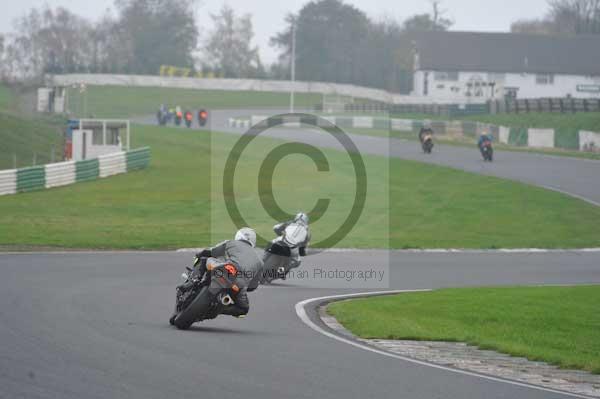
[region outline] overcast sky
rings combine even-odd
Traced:
[[[512,22],[517,19],[541,17],[547,10],[547,0],[498,0],[494,1],[470,0],[444,0],[442,8],[448,10],[447,16],[456,23],[451,30],[484,31],[508,31]],[[284,27],[284,17],[289,12],[296,12],[309,0],[201,0],[198,9],[198,18],[201,32],[205,33],[210,26],[209,13],[216,13],[225,2],[241,13],[251,13],[253,17],[256,44],[260,47],[263,62],[270,63],[276,59],[276,50],[269,46],[269,38]],[[33,7],[38,7],[46,3],[52,7],[63,6],[75,13],[90,19],[97,18],[113,5],[114,0],[0,0],[3,4],[0,16],[0,32],[12,31],[12,21]],[[351,4],[364,11],[372,18],[391,17],[402,20],[414,14],[428,12],[431,7],[429,2],[424,0],[347,0],[345,2]]]

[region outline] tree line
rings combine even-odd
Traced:
[[[307,2],[299,11],[286,16],[284,29],[273,36],[270,43],[279,51],[279,59],[269,67],[262,64],[257,47],[252,44],[254,34],[251,15],[240,15],[226,5],[212,17],[212,26],[202,27],[206,33],[201,36],[195,15],[198,0],[115,0],[114,14],[108,11],[96,21],[91,21],[60,7],[52,9],[48,6],[31,10],[16,21],[13,33],[0,35],[0,79],[38,79],[47,73],[91,73],[158,74],[162,65],[171,65],[230,78],[257,78],[288,79],[290,75],[292,32],[296,37],[296,77],[300,80],[355,84],[404,93],[412,90],[413,52],[410,36],[416,32],[449,30],[452,24],[439,0],[430,0],[431,11],[400,21],[392,19],[373,19],[357,8],[340,0],[315,0]],[[516,21],[512,26],[513,32],[583,34],[600,32],[600,0],[549,0],[550,13],[542,19]]]
[[[600,0],[549,0],[549,10],[547,14],[540,18],[519,20],[512,24],[511,31],[515,33],[556,34],[568,34],[572,35],[591,34],[600,34]]]

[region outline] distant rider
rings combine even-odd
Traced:
[[[290,263],[290,269],[299,267],[301,263],[300,256],[306,256],[306,249],[311,238],[310,234],[309,225],[309,218],[307,214],[301,212],[296,215],[294,219],[289,221],[280,223],[274,226],[273,229],[276,235],[282,237],[287,227],[293,224],[297,224],[301,225],[306,228],[306,238],[304,241],[294,248],[291,248]]]
[[[480,136],[477,143],[479,149],[481,150],[485,142],[493,142],[493,137],[486,132],[487,131],[482,131],[480,134]]]
[[[434,134],[433,130],[429,124],[424,124],[421,128],[418,134],[419,140],[421,144],[423,144],[425,135],[429,135],[431,136]]]
[[[191,111],[187,110],[186,110],[184,115],[185,115],[186,122],[187,121],[191,124],[193,121],[193,115]]]
[[[221,260],[230,262],[234,264],[240,273],[241,279],[246,284],[239,292],[234,299],[234,305],[225,307],[221,313],[237,317],[244,317],[248,312],[250,307],[247,292],[251,292],[255,290],[259,283],[259,276],[262,269],[262,261],[254,249],[256,245],[256,233],[253,229],[245,227],[237,231],[233,240],[225,241],[209,249],[205,249],[196,255],[197,259],[213,257]]]

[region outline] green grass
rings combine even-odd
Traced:
[[[4,86],[0,86],[0,170],[30,166],[34,163],[38,165],[62,160],[63,144],[63,130],[66,126],[66,122],[63,118],[55,116],[40,116],[33,119],[21,115],[14,109],[16,100],[11,90]]]
[[[87,116],[93,116],[99,118],[121,118],[144,115],[154,114],[162,103],[173,107],[177,105],[194,110],[202,108],[211,109],[240,108],[254,108],[280,106],[287,107],[291,96],[287,93],[244,91],[229,91],[142,87],[96,86],[89,86],[87,92]],[[69,89],[69,109],[77,116],[83,115],[85,107],[85,99],[78,89]],[[318,94],[297,93],[295,98],[296,106],[301,107],[313,106],[322,100],[322,96]]]
[[[13,101],[13,98],[11,90],[7,87],[5,86],[0,84],[0,112],[8,110],[12,105]]]
[[[588,113],[565,114],[555,113],[540,113],[518,114],[507,114],[485,115],[468,117],[467,119],[498,125],[511,127],[548,128],[555,129],[559,131],[576,131],[581,130],[596,131],[600,131],[600,112],[590,112]]]
[[[31,245],[77,248],[132,248],[163,249],[206,245],[230,237],[234,227],[227,216],[220,186],[223,165],[237,137],[229,135],[168,128],[133,126],[133,147],[148,145],[153,149],[151,167],[146,170],[51,190],[0,197],[0,245],[15,247]],[[600,209],[561,194],[513,182],[420,163],[370,156],[365,158],[368,180],[368,197],[365,210],[356,228],[337,246],[371,248],[433,248],[563,247],[567,248],[600,246],[598,231]],[[324,217],[313,225],[314,243],[322,240],[338,227],[349,211],[354,193],[353,169],[346,155],[330,150],[325,150],[332,172],[319,173],[310,159],[299,155],[286,157],[279,163],[274,176],[274,195],[281,207],[290,213],[313,207],[317,198],[331,198],[330,208]],[[236,176],[236,197],[243,215],[266,238],[272,238],[271,227],[274,221],[264,211],[257,196],[258,170],[266,154],[281,141],[259,138],[246,152]]]
[[[562,131],[574,131],[579,130],[600,131],[600,112],[576,113],[541,113],[522,113],[474,115],[466,117],[454,118],[454,120],[469,120],[510,127],[545,128],[551,128]],[[395,114],[390,117],[396,118],[420,120],[450,120],[445,116],[414,113],[409,114]]]
[[[327,310],[350,331],[362,338],[398,339],[466,342],[484,349],[490,349],[538,361],[544,361],[566,368],[581,369],[600,374],[600,286],[580,286],[576,287],[536,287],[447,289],[422,293],[412,293],[332,303]]]

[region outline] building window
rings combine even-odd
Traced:
[[[119,129],[117,128],[107,128],[107,136],[106,141],[107,139],[106,145],[118,145],[119,143]]]
[[[103,133],[102,129],[95,129],[93,130],[92,139],[92,144],[95,145],[103,145]]]
[[[458,81],[459,79],[459,73],[457,72],[449,72],[439,71],[434,73],[434,79],[437,81]]]
[[[554,84],[554,75],[548,74],[540,74],[536,75],[536,84],[541,85],[550,85]]]

